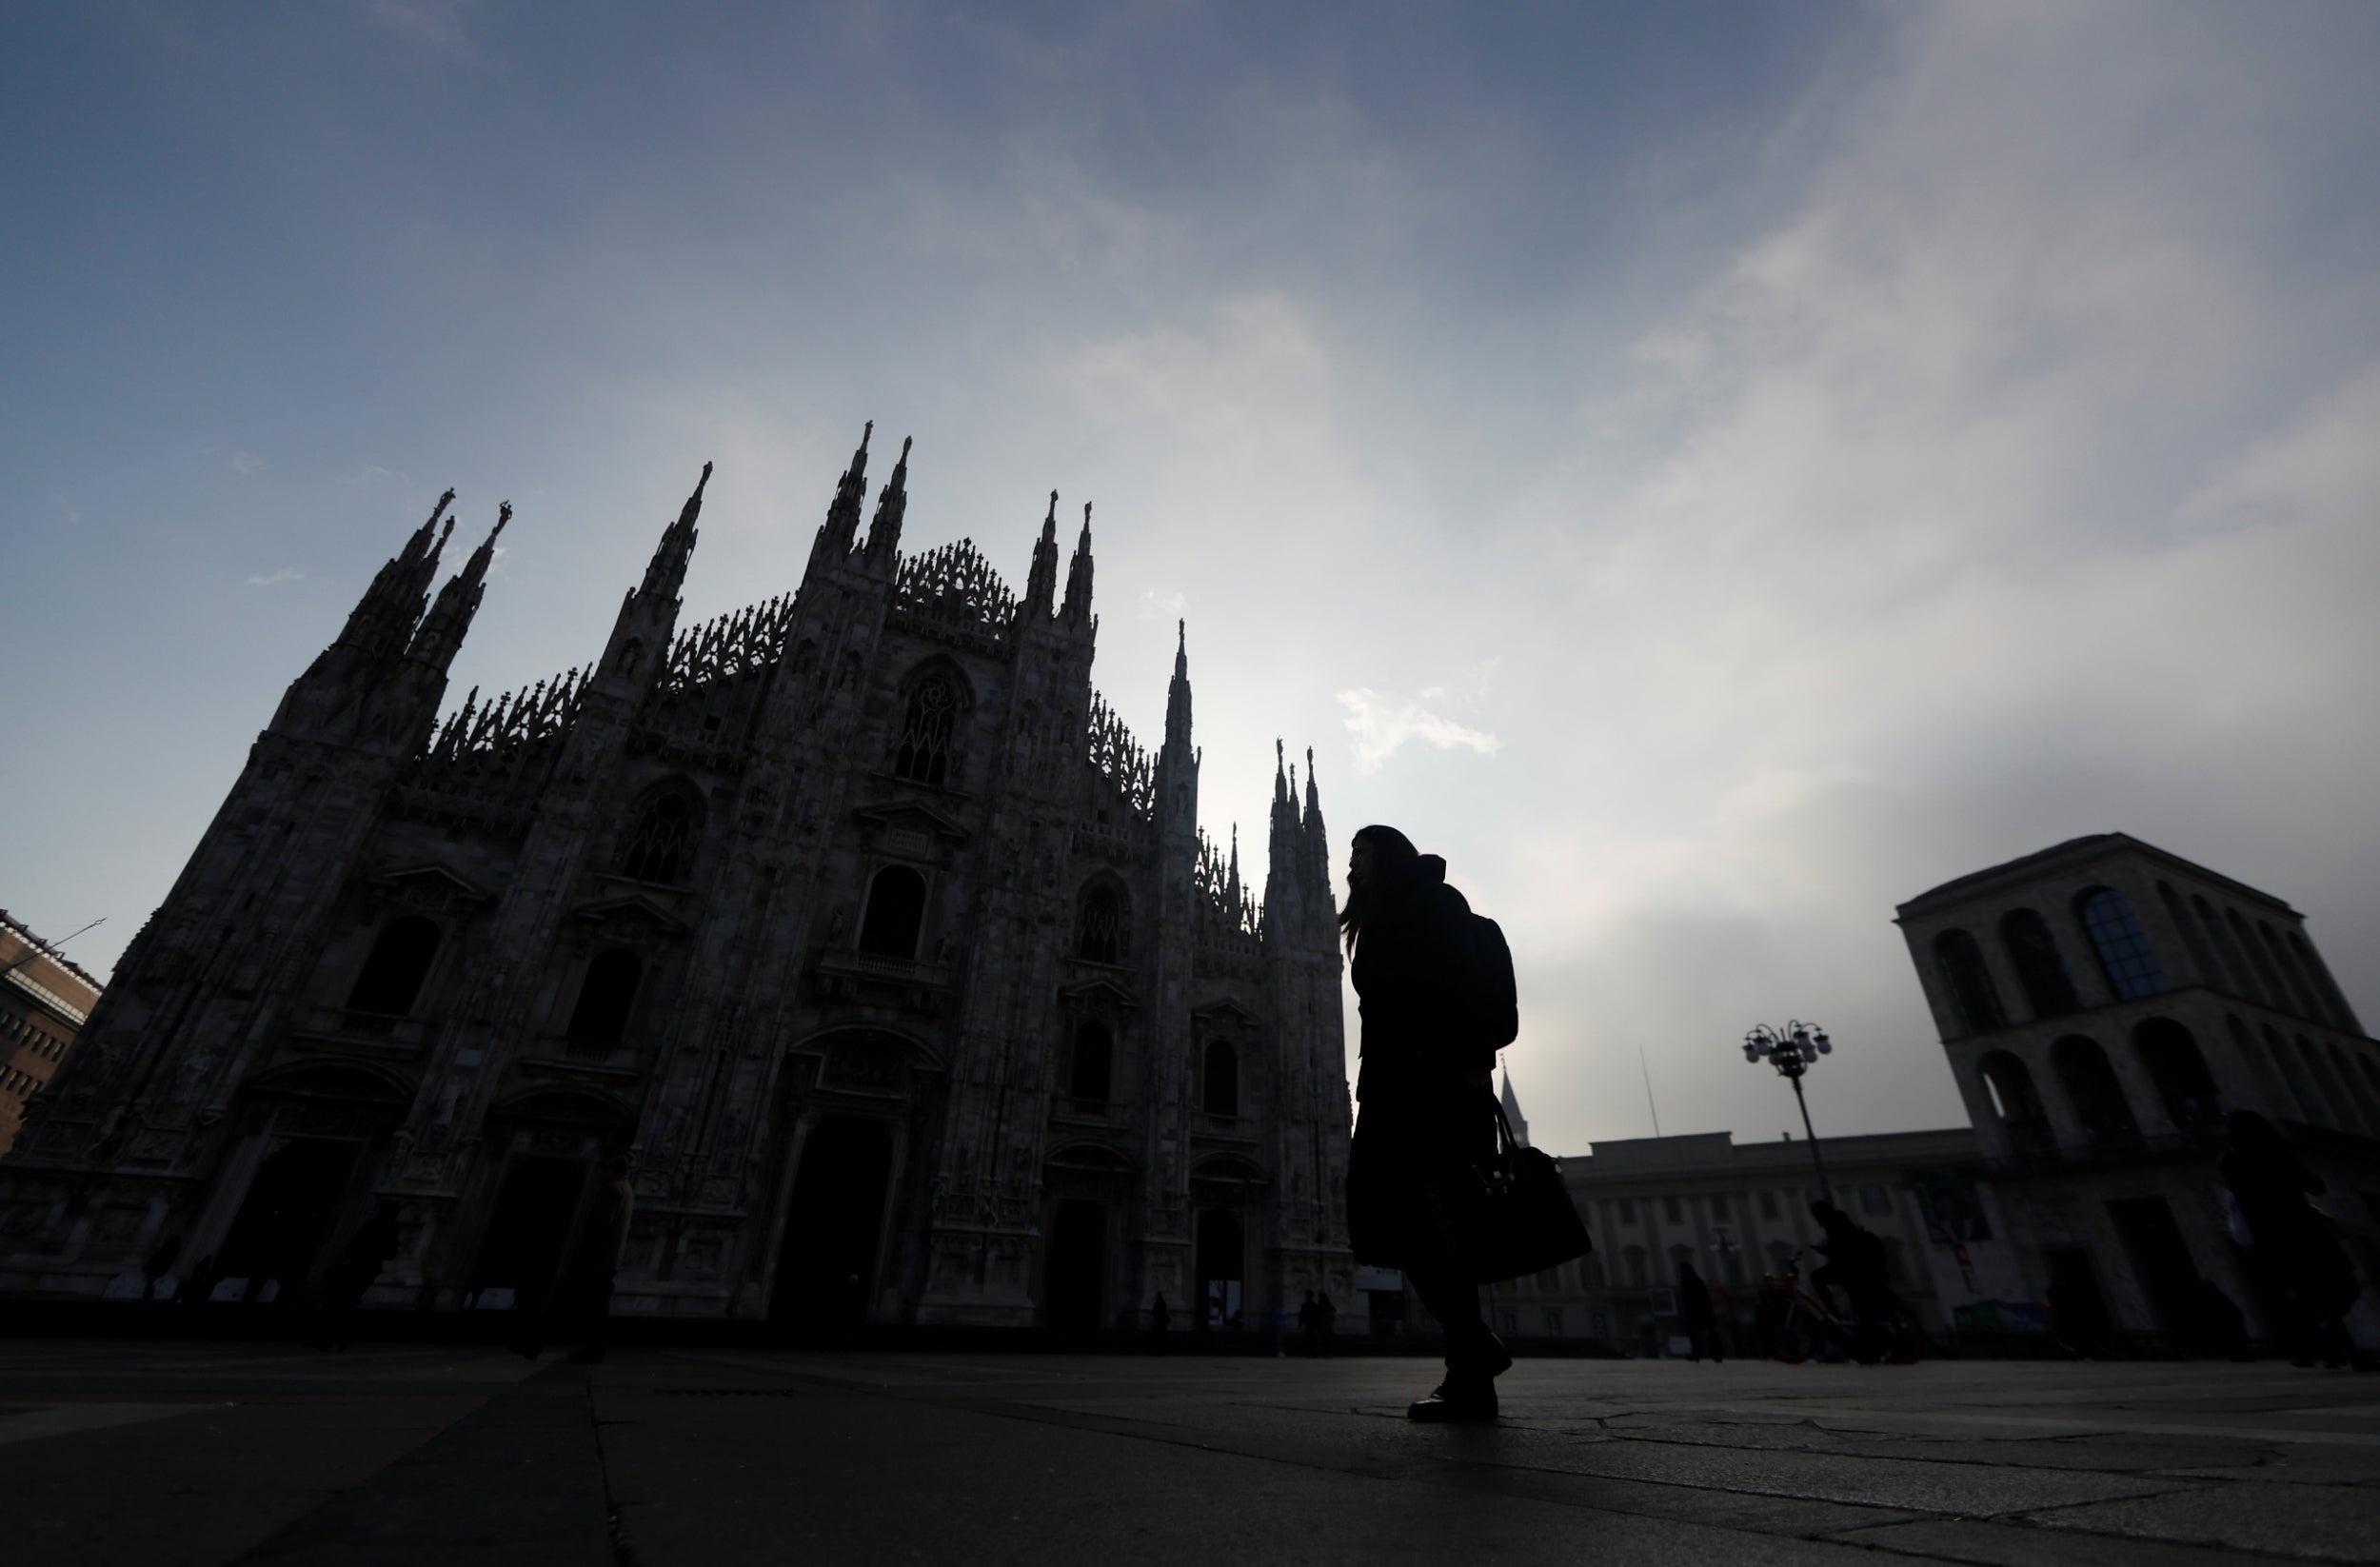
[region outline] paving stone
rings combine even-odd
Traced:
[[[2081,1506],[2040,1515],[2035,1520],[2048,1529],[2136,1537],[2334,1561],[2360,1562],[2380,1561],[2380,1491],[2350,1488],[2290,1487],[2284,1492],[2259,1484],[2220,1484],[2177,1493]]]

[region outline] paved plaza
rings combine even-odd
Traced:
[[[229,1563],[615,1563],[667,1567],[790,1562],[1881,1561],[1896,1556],[1980,1564],[2380,1560],[2380,1379],[2259,1364],[1933,1362],[1912,1368],[1525,1359],[1503,1379],[1506,1418],[1497,1428],[1416,1427],[1401,1405],[1432,1380],[1427,1360],[623,1350],[596,1367],[468,1347],[361,1347],[336,1357],[270,1344],[0,1343],[0,1557],[16,1567]]]

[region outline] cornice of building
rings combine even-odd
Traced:
[[[2081,836],[1945,882],[1896,906],[1895,923],[1962,903],[1979,894],[2030,884],[2051,872],[2077,868],[2112,856],[2131,855],[2165,865],[2178,872],[2302,921],[2302,917],[2284,900],[2118,831]]]

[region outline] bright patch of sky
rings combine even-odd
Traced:
[[[1793,1116],[1783,1086],[1732,1049],[1751,1022],[1816,1016],[1839,1042],[1812,1087],[1822,1132],[1950,1124],[1964,1119],[1890,911],[1948,877],[2087,832],[2118,828],[2293,900],[2364,1015],[2380,1014],[2380,747],[2371,719],[2380,572],[2380,10],[2334,5],[1301,7],[541,8],[384,0],[276,10],[96,3],[19,17],[0,64],[1,339],[0,490],[14,592],[0,633],[20,705],[0,753],[17,823],[0,901],[45,932],[109,917],[71,950],[103,970],[168,888],[278,697],[439,489],[455,485],[466,535],[519,508],[455,683],[506,688],[586,661],[704,460],[717,461],[684,612],[700,619],[790,587],[861,422],[917,438],[907,545],[971,537],[1018,584],[1049,490],[1097,502],[1101,687],[1146,741],[1159,736],[1177,617],[1188,619],[1209,829],[1262,832],[1277,735],[1314,749],[1333,832],[1385,820],[1438,852],[1519,954],[1525,1031],[1510,1061],[1536,1138],[1557,1149],[1649,1130],[1636,1058],[1645,1051],[1666,1128],[1773,1137]]]

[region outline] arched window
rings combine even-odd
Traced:
[[[2264,1030],[2265,1042],[2271,1058],[2278,1067],[2297,1101],[2304,1120],[2311,1124],[2324,1124],[2329,1119],[2326,1107],[2305,1068],[2305,1064],[2276,1029],[2268,1024]]]
[[[1631,1287],[1641,1290],[1649,1286],[1646,1252],[1642,1246],[1631,1244],[1623,1249],[1622,1258],[1628,1282]]]
[[[2079,1009],[2079,1001],[2053,937],[2038,913],[2027,907],[2009,912],[1999,925],[2003,946],[2017,973],[2031,1009],[2037,1019],[2060,1016]]]
[[[1087,961],[1112,963],[1122,962],[1126,952],[1122,899],[1113,885],[1100,883],[1085,891],[1079,905],[1077,955]]]
[[[1675,1282],[1680,1279],[1680,1271],[1693,1262],[1693,1252],[1691,1248],[1679,1243],[1669,1248],[1670,1269],[1670,1279]]]
[[[2270,1055],[2259,1047],[2251,1030],[2237,1016],[2227,1014],[2225,1021],[2237,1056],[2249,1064],[2263,1094],[2267,1113],[2274,1119],[2292,1120],[2302,1118],[2303,1112],[2287,1081],[2282,1078]]]
[[[2341,1130],[2352,1130],[2353,1123],[2350,1112],[2343,1098],[2341,1089],[2320,1051],[2302,1034],[2295,1041],[2297,1051],[2320,1099],[2314,1108],[2322,1122]]]
[[[858,942],[859,952],[909,961],[916,956],[925,906],[926,887],[922,875],[905,865],[890,865],[880,871],[872,881]]]
[[[1110,1098],[1112,1060],[1112,1036],[1106,1023],[1093,1021],[1082,1022],[1076,1032],[1068,1081],[1068,1096],[1082,1105],[1104,1105]]]
[[[2358,1117],[2368,1134],[2380,1130],[2380,1112],[2366,1085],[2357,1076],[2348,1058],[2339,1045],[2332,1043],[2328,1046],[2328,1053],[2336,1075],[2346,1086]]]
[[[2091,940],[2112,992],[2119,999],[2135,999],[2157,994],[2167,988],[2163,973],[2126,897],[2114,888],[2101,887],[2089,890],[2076,901],[2076,912]]]
[[[2231,942],[2224,924],[2204,896],[2193,896],[2192,903],[2200,923],[2217,951],[2230,989],[2236,994],[2260,1002],[2263,999]]]
[[[2256,929],[2271,959],[2271,968],[2281,975],[2288,994],[2293,998],[2296,1011],[2301,1016],[2319,1021],[2323,1018],[2310,987],[2291,961],[2278,934],[2269,922],[2258,921]],[[2282,993],[2283,985],[2275,985],[2275,995]]]
[[[2134,1030],[2133,1041],[2173,1125],[2182,1132],[2216,1127],[2221,1124],[2222,1109],[2215,1082],[2192,1034],[2186,1027],[2171,1019],[2157,1018],[2145,1021]]]
[[[2246,922],[2236,910],[2226,909],[2225,918],[2238,945],[2247,955],[2255,974],[2259,990],[2255,998],[2276,1007],[2285,1005],[2285,992],[2264,949],[2259,945]]]
[[[422,916],[408,915],[390,921],[378,934],[346,1002],[350,1011],[401,1018],[410,1013],[442,940],[437,924]]]
[[[2005,1026],[2005,1015],[1982,953],[1974,939],[1962,928],[1944,931],[1934,942],[1935,957],[1949,984],[1963,1033],[1972,1034],[1994,1031]]]
[[[642,982],[643,962],[635,953],[625,948],[612,948],[597,953],[589,963],[566,1029],[566,1040],[573,1052],[606,1052],[619,1044],[625,1035],[631,1010]]]
[[[2021,1059],[2007,1051],[1993,1051],[1978,1061],[1978,1076],[2013,1150],[2020,1156],[2040,1156],[2054,1152],[2054,1141],[2029,1070]]]
[[[1217,1041],[1206,1045],[1203,1062],[1201,1105],[1207,1114],[1224,1117],[1236,1117],[1239,1112],[1239,1077],[1237,1052],[1228,1041]]]
[[[2181,937],[2190,956],[2196,978],[2200,983],[2214,986],[2222,984],[2221,977],[2204,936],[2180,897],[2171,884],[2160,881],[2156,885],[2170,922]]]
[[[1593,1290],[1604,1288],[1606,1283],[1605,1269],[1601,1254],[1592,1253],[1579,1263],[1580,1283],[1582,1288]]]
[[[2356,1032],[2361,1031],[2341,992],[2316,951],[2297,932],[2291,932],[2288,938],[2291,950],[2327,1002],[2330,1020],[2335,1025]]]
[[[2103,1048],[2093,1041],[2077,1035],[2058,1040],[2052,1048],[2052,1062],[2071,1105],[2094,1147],[2121,1148],[2138,1145],[2140,1136],[2136,1119]]]
[[[897,776],[939,786],[947,783],[951,772],[952,744],[960,704],[956,684],[948,675],[940,672],[929,673],[911,686],[902,729],[897,740],[891,768]]]
[[[620,874],[633,880],[672,885],[683,883],[690,860],[700,817],[700,803],[690,788],[671,785],[650,794],[641,805],[620,859]]]

